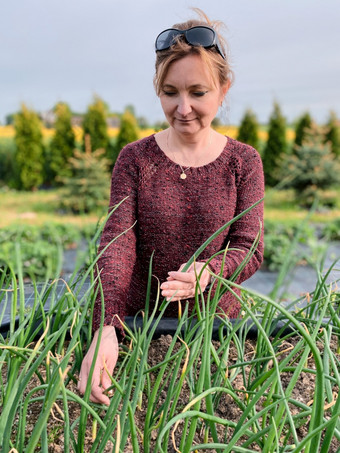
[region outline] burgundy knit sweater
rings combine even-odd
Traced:
[[[123,320],[126,315],[134,315],[145,306],[145,301],[150,259],[153,252],[153,287],[150,300],[151,306],[156,300],[157,282],[165,282],[169,271],[176,270],[220,227],[263,197],[264,181],[261,160],[256,150],[229,137],[225,148],[216,160],[204,166],[186,170],[187,179],[180,179],[181,167],[164,155],[153,135],[126,146],[121,152],[113,170],[111,190],[110,209],[125,199],[108,220],[102,234],[99,253],[105,249],[98,262],[105,303],[104,325],[113,325],[122,332],[120,323],[116,316]],[[227,246],[238,251],[228,251],[224,267],[224,277],[230,277],[244,258],[259,231],[263,218],[263,204],[261,203],[216,238],[196,260],[204,261]],[[262,238],[253,256],[237,279],[238,284],[249,278],[260,266],[263,256],[263,242]],[[220,307],[232,318],[238,315],[240,307],[234,296],[227,292],[220,301]],[[95,331],[99,326],[101,314],[101,300],[99,296],[94,306],[93,327]],[[208,264],[212,270],[219,273],[223,256],[219,255]],[[177,316],[178,302],[173,302],[167,310],[166,316]],[[195,301],[190,300],[190,309]]]

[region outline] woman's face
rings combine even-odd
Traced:
[[[199,55],[189,55],[171,64],[161,89],[160,99],[163,110],[169,124],[177,132],[181,134],[193,135],[199,133],[204,129],[209,128],[228,90],[228,86],[223,87],[213,79],[211,74]]]

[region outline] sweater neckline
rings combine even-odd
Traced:
[[[230,147],[232,143],[233,139],[227,136],[227,142],[218,157],[214,160],[202,166],[197,167],[193,166],[189,167],[188,171],[196,172],[200,173],[201,172],[214,170],[224,164],[228,159]],[[168,167],[176,168],[180,168],[180,165],[167,156],[164,152],[159,146],[157,142],[154,133],[151,137],[154,143],[156,152]]]

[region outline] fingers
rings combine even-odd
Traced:
[[[185,272],[177,271],[172,271],[168,273],[170,278],[171,277],[174,280],[194,284],[196,283],[196,276],[194,272],[192,271]]]
[[[211,277],[208,271],[205,267],[205,263],[198,262],[193,264],[192,264],[186,272],[181,272],[185,265],[185,263],[181,265],[178,271],[172,271],[168,273],[169,276],[166,281],[161,286],[162,296],[167,298],[167,300],[177,301],[178,300],[195,297],[196,287],[197,283],[196,276],[200,274],[199,288],[203,292],[210,281]]]
[[[102,370],[101,377],[101,385],[104,391],[106,391],[112,384],[112,379],[111,379],[113,371],[115,367],[118,357],[118,355],[113,354],[109,359],[106,364],[107,366]],[[109,392],[110,397],[112,392]]]
[[[185,282],[177,280],[171,280],[173,281],[168,281],[164,282],[161,286],[161,290],[162,289],[168,290],[166,289],[173,290],[191,290],[195,287],[196,281],[190,282]]]
[[[111,378],[110,377],[106,371],[105,369],[102,374],[101,380],[101,384],[103,391],[106,391],[112,384]],[[109,396],[111,396],[111,391],[108,392]]]
[[[90,401],[99,404],[103,404],[107,406],[111,405],[110,404],[110,400],[108,396],[104,393],[103,394],[103,390],[101,387],[97,387],[93,386],[91,392],[90,397]]]
[[[174,280],[168,281],[161,284],[162,296],[168,298],[168,300],[173,297],[173,300],[178,300],[184,298],[190,298],[194,294],[195,288],[195,282],[189,282]]]
[[[109,405],[110,403],[109,397],[104,393],[111,385],[111,377],[118,358],[119,350],[118,340],[117,339],[114,328],[110,326],[103,327],[102,337],[92,376],[90,401],[101,404]],[[78,383],[78,389],[81,394],[85,393],[89,375],[93,360],[97,341],[97,333],[95,333],[93,340],[87,353],[85,356],[81,366]]]
[[[180,300],[193,298],[195,295],[195,291],[182,291],[176,290],[178,291],[170,291],[162,292],[163,297],[165,297],[167,301],[171,300],[172,301],[176,301]]]
[[[103,403],[101,404],[109,405],[110,401],[108,397],[108,396],[103,393],[104,389],[101,383],[101,376],[102,370],[96,370],[96,373],[94,373],[92,382],[92,386],[91,390],[90,399],[92,402]]]
[[[179,300],[187,298],[191,298],[195,296],[196,286],[196,280],[194,280],[190,277],[191,282],[182,281],[176,280],[166,282],[161,285],[162,296],[167,298],[169,301],[170,297],[173,300]]]
[[[110,401],[109,397],[102,393],[99,388],[98,395],[98,397],[93,394],[95,393],[92,393],[96,390],[94,388],[90,396],[90,401],[94,403],[101,404],[108,406],[110,405]]]
[[[111,380],[106,370],[97,365],[96,364],[92,377],[92,383],[91,388],[90,401],[95,403],[109,405],[110,401],[109,397],[104,393],[106,389],[110,387],[111,383]],[[82,370],[80,373],[78,381],[78,389],[81,394],[85,394],[86,387],[88,379],[88,373]]]

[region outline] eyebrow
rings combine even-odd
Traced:
[[[189,89],[205,90],[209,89],[210,88],[204,85],[199,84],[195,84],[190,86],[189,85]],[[167,84],[163,85],[162,89],[176,89],[176,87],[170,84]]]

